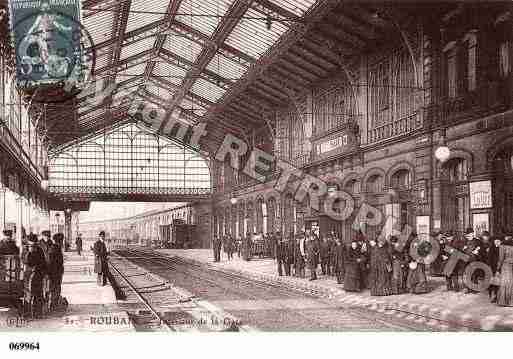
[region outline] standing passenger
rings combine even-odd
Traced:
[[[81,234],[78,234],[78,236],[75,243],[76,245],[77,253],[80,257],[81,255],[83,242],[82,241]]]
[[[64,237],[62,233],[58,233],[54,235],[53,242],[49,250],[49,256],[50,262],[47,266],[47,271],[49,278],[49,292],[50,290],[49,305],[51,310],[56,309],[60,303],[61,291],[62,279],[64,271],[62,247],[61,248],[60,243],[63,243],[63,237]]]
[[[44,292],[43,285],[44,277],[46,273],[46,263],[43,251],[37,242],[37,236],[33,234],[28,237],[27,244],[29,249],[24,252],[22,260],[25,265],[24,276],[24,301],[26,310],[29,311],[32,318],[37,318],[41,317],[43,313]]]
[[[299,234],[294,242],[294,262],[295,274],[297,277],[304,278],[305,276],[305,239],[304,234]]]
[[[93,250],[95,257],[95,265],[94,270],[97,275],[97,281],[98,285],[104,286],[107,284],[108,270],[108,253],[107,248],[105,244],[105,232],[101,231],[99,234],[99,239],[94,243]]]
[[[365,257],[361,251],[361,244],[355,240],[351,244],[349,248],[345,251],[344,264],[345,268],[344,283],[344,291],[351,291],[360,292],[363,288],[363,275],[362,271],[363,265],[365,261]]]
[[[499,249],[499,257],[497,270],[500,275],[500,280],[499,289],[497,295],[497,299],[496,303],[500,306],[513,306],[513,238],[510,232],[508,233]]]
[[[344,244],[341,238],[337,238],[337,242],[334,248],[333,247],[334,258],[334,262],[333,271],[336,276],[338,285],[343,283],[345,269],[344,264],[344,258],[346,249]]]
[[[386,296],[392,294],[391,276],[392,268],[392,259],[389,251],[388,244],[383,236],[379,236],[377,242],[370,250],[370,271],[369,276],[371,296]]]
[[[319,253],[318,240],[309,232],[307,236],[306,249],[307,261],[308,267],[310,271],[310,281],[317,280],[317,268],[319,261]]]
[[[390,248],[392,263],[392,280],[391,278],[392,292],[394,294],[402,294],[406,292],[406,282],[408,271],[408,255],[406,252],[408,248],[407,246],[402,246],[395,235],[390,238]]]
[[[17,247],[12,235],[13,234],[12,230],[4,230],[3,233],[4,237],[0,242],[0,255],[18,255],[20,251],[18,247]]]
[[[321,265],[321,270],[323,275],[331,275],[330,270],[329,261],[330,263],[330,244],[326,236],[323,236],[321,241],[320,244],[319,252]]]

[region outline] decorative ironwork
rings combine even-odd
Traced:
[[[182,144],[157,136],[140,125],[129,123],[67,148],[52,156],[49,168],[49,191],[58,197],[83,197],[114,198],[118,195],[129,196],[142,195],[153,196],[205,197],[211,193],[211,182],[208,161],[200,154]]]

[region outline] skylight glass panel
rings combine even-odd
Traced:
[[[208,36],[211,36],[214,32],[229,8],[233,1],[234,0],[184,0],[179,8],[179,15],[175,17],[179,21],[199,31]]]
[[[224,78],[230,80],[237,80],[241,78],[247,70],[247,68],[235,60],[228,59],[228,58],[221,54],[217,53],[207,66],[206,68],[211,71],[214,72]]]
[[[120,59],[125,59],[131,56],[133,56],[152,48],[153,48],[154,43],[155,41],[155,37],[150,37],[148,38],[144,38],[128,45],[124,45],[122,48]]]
[[[300,17],[301,17],[318,1],[314,0],[271,0],[269,1],[291,12]]]
[[[163,48],[191,62],[195,62],[198,56],[201,52],[203,48],[200,44],[196,42],[191,40],[184,35],[173,31],[169,31],[165,42]]]
[[[176,85],[180,85],[185,77],[187,72],[185,69],[175,65],[164,62],[164,60],[160,60],[154,67],[153,76],[160,78]]]
[[[167,9],[168,1],[156,0],[132,0],[131,3],[130,12],[127,23],[126,33],[136,29],[157,21],[165,16],[164,14]]]
[[[271,29],[267,29],[267,25],[265,19],[265,15],[252,9],[249,9],[241,20],[234,29],[226,41],[226,44],[230,45],[243,52],[255,58],[259,58],[286,32],[288,28],[280,22],[272,22]]]
[[[203,79],[199,78],[194,84],[191,89],[193,93],[215,104],[223,95],[227,91]]]

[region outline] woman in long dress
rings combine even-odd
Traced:
[[[406,282],[408,271],[408,260],[407,247],[405,246],[401,247],[400,243],[398,243],[398,238],[393,235],[390,239],[390,251],[392,262],[392,276],[391,280],[392,292],[394,294],[401,294],[406,293]]]
[[[511,235],[507,235],[504,241],[499,249],[499,258],[497,271],[500,273],[500,280],[499,289],[497,295],[497,304],[500,306],[513,306],[513,240]]]
[[[415,294],[421,294],[429,292],[429,289],[427,283],[427,277],[425,273],[425,265],[421,260],[417,261],[412,259],[409,264],[409,268],[407,280],[407,287],[409,292]],[[418,241],[416,234],[413,234],[410,246],[414,248],[410,248],[410,253],[413,249],[413,251],[418,253],[420,257],[424,257],[425,248],[430,245],[429,241]]]
[[[344,253],[344,291],[354,291],[359,292],[363,289],[362,276],[362,265],[364,262],[365,258],[361,251],[361,248],[358,243],[354,240]]]
[[[391,278],[392,266],[392,260],[389,251],[388,244],[383,236],[379,236],[377,243],[371,240],[370,259],[370,270],[369,277],[371,296],[386,296],[392,294]]]

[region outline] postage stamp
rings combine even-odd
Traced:
[[[74,97],[87,86],[91,80],[95,65],[95,60],[92,37],[81,23],[80,6],[79,2],[72,0],[55,0],[41,1],[11,0],[9,4],[11,17],[11,29],[16,55],[16,68],[17,86],[28,92],[33,92],[33,101],[47,103],[64,102]]]

